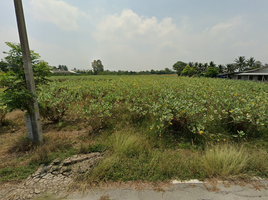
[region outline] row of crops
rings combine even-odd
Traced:
[[[79,117],[86,120],[90,124],[95,119],[99,119],[100,122],[104,122],[114,117],[114,114],[117,109],[122,107],[131,115],[135,115],[137,120],[149,116],[154,119],[148,128],[152,131],[156,131],[160,134],[164,132],[171,132],[182,137],[188,137],[193,139],[204,138],[215,140],[224,140],[232,138],[243,138],[257,137],[264,134],[267,130],[268,120],[268,85],[264,83],[259,83],[247,81],[241,81],[203,78],[196,78],[165,76],[89,76],[85,77],[66,77],[59,79],[55,79],[47,86],[43,86],[38,95],[38,100],[40,104],[41,115],[52,121],[57,122],[63,119],[66,115]]]

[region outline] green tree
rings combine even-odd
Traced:
[[[99,60],[95,60],[92,62],[92,66],[94,75],[96,75],[104,71],[104,67],[101,61],[102,60],[97,59]]]
[[[51,66],[51,70],[53,71],[57,71],[59,69],[55,66]]]
[[[163,69],[163,74],[173,74],[175,72],[171,70],[172,69],[167,68],[166,67],[164,71]]]
[[[191,67],[194,67],[194,62],[190,62],[187,64]]]
[[[216,67],[216,65],[212,60],[209,64],[209,67]]]
[[[174,69],[177,73],[179,77],[181,75],[181,73],[187,64],[181,61],[176,62],[173,66],[173,71]]]
[[[245,56],[240,56],[234,60],[237,66],[237,69],[240,71],[244,71],[246,69],[247,65],[246,61]]]
[[[254,68],[258,68],[262,67],[262,63],[260,61],[256,61],[255,64]]]
[[[23,65],[23,61],[22,52],[20,44],[6,42],[7,46],[11,48],[8,52],[4,52],[7,56],[5,57],[5,61],[8,65],[8,69],[7,73],[0,75],[0,86],[5,86],[6,88],[2,96],[2,100],[6,106],[7,105],[10,110],[17,109],[24,111],[30,111],[29,103],[34,101],[33,100],[34,95],[27,90]],[[37,91],[39,89],[38,85],[45,84],[49,81],[46,77],[51,75],[50,68],[46,62],[41,60],[39,54],[38,54],[31,50],[30,54],[32,61],[33,70],[36,87]]]
[[[7,72],[8,70],[8,63],[2,60],[0,62],[0,71]]]
[[[207,68],[209,67],[208,63],[204,63],[203,66],[203,71],[202,69],[203,73],[206,72]]]
[[[182,72],[181,73],[182,76],[192,76],[198,72],[194,69],[195,68],[188,66],[190,65],[186,65]]]
[[[58,68],[58,70],[63,71],[68,71],[68,67],[65,65],[59,65]]]
[[[209,67],[205,73],[204,76],[207,77],[217,77],[215,76],[219,73],[216,67]]]
[[[256,60],[255,61],[254,57],[250,57],[246,62],[247,66],[250,68],[254,67]]]
[[[248,67],[246,70],[254,69],[259,68],[263,65],[262,64],[260,61],[257,61],[253,58],[255,57],[250,57],[247,61],[246,59],[246,63]]]
[[[198,68],[197,73],[201,74],[201,73],[205,72],[203,70],[203,64],[202,63],[198,63],[198,67],[197,65]]]
[[[227,64],[226,67],[226,72],[229,73],[233,73],[237,67],[236,68],[236,64]]]
[[[217,68],[218,68],[219,73],[224,73],[225,69],[225,66],[221,64],[219,64]]]

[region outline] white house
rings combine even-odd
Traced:
[[[264,66],[266,67],[263,67],[246,71],[241,72],[237,72],[226,74],[227,78],[235,79],[240,80],[247,80],[260,81],[267,82],[268,80],[268,66]]]

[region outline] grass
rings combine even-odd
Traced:
[[[208,177],[221,177],[225,178],[229,176],[233,176],[246,173],[248,164],[249,164],[250,159],[250,155],[246,150],[246,148],[242,146],[238,147],[236,147],[232,145],[216,145],[211,148],[207,148],[205,151],[203,160],[204,170],[205,170]]]
[[[182,141],[176,137],[162,136],[153,133],[148,127],[150,118],[146,118],[138,122],[126,114],[118,115],[117,119],[120,123],[99,131],[95,132],[86,126],[83,120],[79,123],[64,121],[64,126],[56,124],[43,123],[44,135],[44,141],[42,144],[34,143],[28,140],[25,128],[22,122],[17,117],[22,115],[15,113],[16,122],[11,125],[17,128],[13,133],[10,129],[1,135],[0,140],[1,145],[0,148],[0,182],[13,181],[25,179],[36,170],[41,163],[45,164],[49,164],[53,159],[58,158],[62,160],[77,153],[106,152],[105,157],[95,169],[90,171],[81,179],[76,179],[83,182],[96,184],[107,181],[150,181],[154,182],[175,179],[179,179],[183,180],[196,178],[202,180],[208,178],[214,178],[216,177],[221,179],[256,176],[268,177],[268,164],[267,141],[263,138],[241,143],[226,143],[210,144],[205,147]],[[12,115],[7,117],[12,120]]]
[[[60,130],[58,124],[52,125],[44,123],[43,125],[44,143],[34,143],[30,141],[27,137],[26,129],[24,123],[23,113],[21,112],[15,111],[7,115],[8,120],[12,120],[12,124],[5,129],[1,129],[2,131],[0,135],[0,182],[13,181],[18,181],[26,178],[36,170],[40,164],[48,164],[56,158],[58,158],[62,160],[78,153],[79,146],[81,141],[87,143],[88,139],[86,139],[89,133],[85,133],[86,130],[81,131],[71,130]],[[77,125],[81,126],[81,123]]]
[[[197,178],[204,178],[198,169],[199,163],[200,162],[197,158],[195,154],[191,154],[191,156],[187,158],[187,152],[181,152],[169,151],[163,152],[155,150],[144,153],[137,157],[126,158],[113,155],[109,156],[104,160],[100,164],[89,176],[89,181],[95,181],[95,182],[112,180],[115,181],[136,181],[140,180],[145,181],[152,181],[154,182],[168,180],[177,177],[181,179]]]

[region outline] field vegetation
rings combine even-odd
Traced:
[[[58,77],[52,77],[49,85],[41,85],[37,95],[39,104],[45,141],[39,145],[28,140],[24,122],[23,112],[17,110],[7,114],[5,105],[0,105],[0,116],[3,116],[0,129],[0,181],[24,179],[37,168],[39,164],[47,164],[56,158],[62,159],[78,153],[106,152],[105,157],[97,167],[85,176],[77,177],[77,181],[90,181],[88,182],[143,180],[156,181],[160,180],[197,178],[201,180],[207,178],[247,178],[253,176],[267,177],[268,173],[267,133],[268,129],[268,85],[263,83],[195,77],[159,76],[101,76]]]

